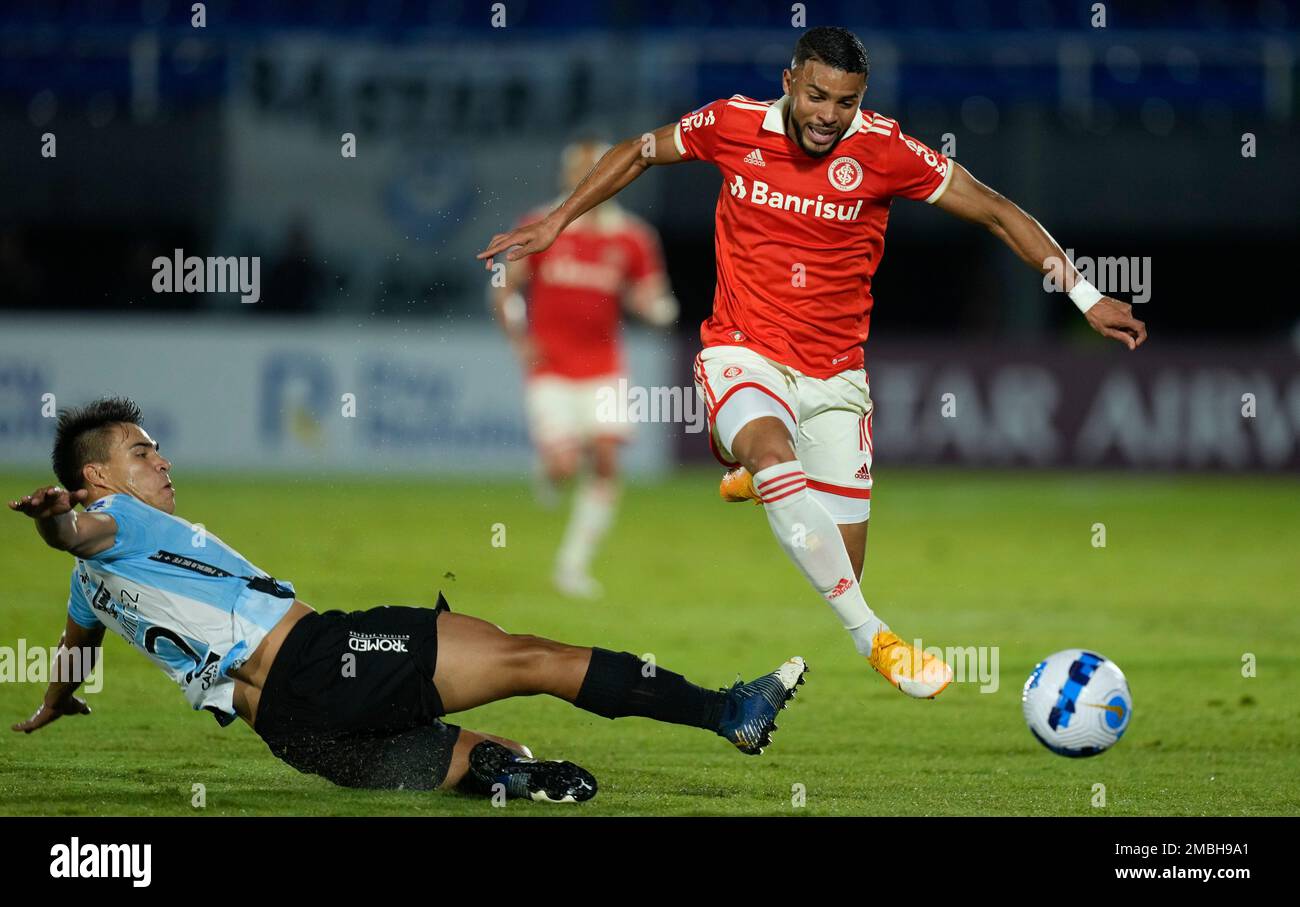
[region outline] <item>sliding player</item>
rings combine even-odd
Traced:
[[[779,543],[843,623],[861,654],[904,693],[933,698],[951,682],[951,668],[896,636],[867,605],[859,585],[865,553],[871,489],[871,411],[863,351],[872,308],[871,281],[881,256],[890,204],[895,197],[923,200],[953,215],[986,227],[1033,269],[1055,272],[1095,330],[1134,349],[1146,339],[1145,325],[1131,316],[1131,305],[1103,296],[1079,275],[1053,238],[1018,206],[977,181],[967,170],[908,135],[888,116],[860,109],[869,73],[866,52],[859,40],[844,28],[810,28],[797,42],[781,100],[765,103],[739,96],[712,102],[647,137],[630,138],[611,149],[564,203],[535,223],[493,237],[480,259],[502,254],[511,262],[546,250],[573,220],[625,187],[651,166],[695,159],[712,162],[723,174],[714,227],[718,279],[712,316],[701,327],[703,350],[695,362],[695,381],[708,406],[712,443],[723,462],[744,468],[725,477],[721,493],[727,500],[759,499]]]
[[[574,491],[570,518],[556,558],[553,581],[564,595],[596,599],[602,590],[589,571],[596,551],[613,520],[618,496],[618,455],[628,436],[629,422],[598,419],[601,388],[617,389],[625,370],[619,333],[620,303],[649,323],[665,328],[675,320],[678,309],[664,270],[658,237],[649,225],[610,200],[577,218],[551,248],[534,258],[507,264],[505,285],[493,290],[493,311],[510,340],[526,377],[526,406],[530,433],[538,454],[544,499],[548,500],[588,467]],[[561,186],[566,195],[572,191],[610,146],[592,139],[567,145],[562,156]],[[522,224],[539,218],[544,209],[526,214]]]
[[[205,529],[176,516],[170,463],[140,425],[140,410],[128,399],[106,399],[60,414],[53,454],[54,471],[65,487],[45,487],[8,506],[31,517],[45,542],[76,557],[56,678],[33,716],[12,729],[31,733],[62,716],[90,713],[85,703],[72,694],[84,676],[72,677],[67,662],[90,666],[107,628],[120,635],[178,683],[193,708],[210,710],[223,727],[241,717],[266,742],[272,753],[297,769],[350,787],[428,790],[438,787],[570,803],[594,797],[597,782],[589,772],[569,762],[538,761],[518,742],[445,724],[440,717],[508,697],[547,693],[608,719],[634,715],[714,731],[750,755],[769,744],[777,716],[803,680],[805,664],[797,657],[757,680],[722,691],[706,690],[659,666],[649,672],[635,655],[506,633],[492,623],[451,611],[440,594],[436,609],[384,606],[365,611],[319,613],[297,599],[293,584],[268,576]]]

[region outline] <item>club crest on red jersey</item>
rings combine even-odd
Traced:
[[[851,192],[861,184],[863,177],[863,168],[856,160],[848,156],[840,156],[831,162],[827,170],[827,177],[832,187],[843,192]]]

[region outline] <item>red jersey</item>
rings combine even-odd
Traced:
[[[657,235],[647,223],[608,202],[568,226],[548,249],[521,260],[528,266],[528,305],[529,333],[537,347],[540,359],[531,374],[552,374],[573,378],[588,378],[622,372],[622,354],[619,333],[622,293],[631,285],[664,272]],[[531,212],[520,223],[529,223],[545,215],[548,209]]]
[[[680,119],[674,136],[682,156],[713,162],[725,178],[716,206],[715,239],[717,274],[713,313],[700,329],[703,346],[741,345],[819,379],[862,366],[872,307],[871,282],[882,255],[890,204],[895,196],[934,202],[947,187],[952,170],[949,159],[901,132],[897,121],[861,109],[840,140],[824,158],[812,157],[786,135],[784,117],[788,96],[774,102],[760,102],[738,95],[711,103]]]

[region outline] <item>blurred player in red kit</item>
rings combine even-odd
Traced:
[[[782,77],[783,97],[766,103],[739,95],[714,101],[644,137],[631,138],[612,148],[566,201],[534,223],[493,237],[481,260],[501,253],[516,261],[545,251],[574,219],[619,191],[651,166],[696,159],[713,163],[723,174],[714,223],[717,278],[712,316],[700,327],[703,349],[695,361],[695,381],[707,405],[713,450],[726,465],[735,467],[722,481],[724,500],[761,502],[776,540],[847,629],[858,652],[896,687],[914,698],[933,698],[954,679],[950,665],[896,635],[868,606],[860,589],[872,489],[872,410],[863,349],[874,303],[871,284],[883,251],[890,205],[896,197],[921,201],[990,230],[1033,270],[1053,274],[1096,332],[1135,348],[1146,340],[1146,327],[1131,315],[1131,305],[1103,296],[1077,272],[1059,245],[1033,217],[973,177],[965,168],[903,132],[897,120],[861,107],[869,71],[867,52],[856,36],[843,28],[817,27],[804,32]],[[957,274],[946,273],[941,263],[935,268],[936,292],[959,291]]]
[[[674,322],[679,311],[665,274],[659,241],[653,227],[610,200],[581,215],[544,253],[507,264],[504,286],[493,288],[493,310],[517,354],[526,379],[526,407],[530,433],[539,456],[539,495],[545,503],[556,499],[558,490],[578,476],[570,518],[555,562],[554,583],[561,592],[574,597],[597,598],[602,591],[589,570],[599,544],[613,521],[619,490],[618,457],[631,428],[626,420],[612,420],[600,399],[616,400],[619,381],[626,373],[620,336],[621,307],[662,328]],[[572,192],[610,147],[594,139],[582,139],[567,146],[562,154],[561,181],[564,194]],[[528,213],[519,223],[532,223],[559,201]]]

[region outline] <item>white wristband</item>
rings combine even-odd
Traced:
[[[1083,314],[1105,296],[1096,287],[1081,277],[1067,294]]]

